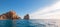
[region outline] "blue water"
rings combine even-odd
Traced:
[[[37,20],[39,19],[35,20],[37,19],[33,20],[34,19],[30,20],[0,20],[0,27],[46,27],[45,23],[43,22],[45,21]]]
[[[12,20],[0,20],[0,27],[12,27]]]

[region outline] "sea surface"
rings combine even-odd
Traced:
[[[56,19],[31,19],[29,20],[22,19],[18,20],[0,20],[0,27],[60,27],[60,20]]]

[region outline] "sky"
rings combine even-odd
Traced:
[[[60,8],[60,4],[59,6],[60,2],[60,0],[0,0],[0,15],[4,13],[11,11],[9,10],[14,10],[17,14],[18,16],[23,17],[25,16],[23,15],[29,14],[30,15],[30,19],[54,19],[59,18],[60,14],[59,15],[60,10],[59,12]],[[52,18],[52,16],[53,16],[53,17]],[[55,16],[56,16],[56,17],[55,18]]]
[[[58,0],[52,4],[51,5],[40,8],[36,11],[33,13],[29,15],[31,15],[31,19],[60,19],[60,0]]]

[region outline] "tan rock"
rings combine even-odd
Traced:
[[[16,12],[14,11],[10,11],[4,14],[0,15],[0,19],[19,19],[20,17],[16,15]]]
[[[20,17],[16,15],[16,12],[15,11],[11,11],[10,10],[9,15],[12,19],[19,19]]]
[[[1,15],[0,17],[1,21],[3,19],[7,19],[5,15]]]

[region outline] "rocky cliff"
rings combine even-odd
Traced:
[[[15,11],[10,11],[6,13],[5,13],[1,15],[0,14],[0,19],[19,19],[20,18],[18,15],[17,16]]]
[[[25,17],[23,18],[28,20],[29,18],[29,14],[28,14],[24,16]]]

